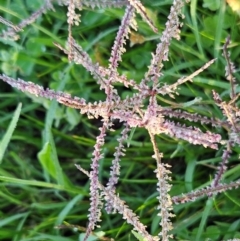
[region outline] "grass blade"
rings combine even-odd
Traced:
[[[2,162],[2,160],[7,147],[9,143],[13,133],[15,129],[20,115],[22,105],[23,104],[19,103],[16,109],[11,122],[4,136],[3,137],[2,141],[0,143],[0,165]]]

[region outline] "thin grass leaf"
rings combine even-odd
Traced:
[[[190,10],[192,21],[194,33],[196,40],[197,45],[201,55],[201,58],[205,58],[205,55],[203,49],[202,45],[203,46],[199,32],[199,30],[197,20],[197,0],[192,0],[190,6]]]
[[[23,104],[19,103],[14,113],[13,117],[9,126],[7,130],[0,143],[0,164],[2,163],[3,157],[8,145],[10,141],[17,124],[20,114],[22,105]]]
[[[19,241],[21,238],[21,231],[24,226],[25,223],[30,213],[30,212],[26,214],[19,222],[16,229],[17,233],[13,238],[12,241]]]
[[[193,156],[191,156],[187,155],[187,166],[185,174],[185,184],[186,182],[185,186],[187,191],[189,191],[193,190],[194,173],[196,165],[196,161]]]
[[[132,128],[130,134],[129,133],[129,138],[127,140],[127,147],[130,147],[132,139],[133,139],[134,131],[135,133],[136,128]]]
[[[147,241],[142,235],[132,230],[133,231],[131,231],[133,235],[138,239],[136,240],[143,241]]]
[[[65,191],[67,192],[79,194],[80,191],[81,193],[81,190],[76,188],[71,188],[62,186],[57,184],[44,182],[32,180],[27,180],[16,178],[8,177],[4,176],[0,176],[0,180],[7,183],[12,183],[16,185],[24,185],[35,186],[40,187],[53,189]]]
[[[50,235],[42,233],[38,233],[34,236],[36,237],[24,238],[20,240],[23,241],[41,241],[45,240],[50,241],[75,241],[74,239],[65,237],[62,237],[58,235]]]
[[[225,14],[226,8],[226,2],[222,0],[219,11],[217,24],[216,28],[215,32],[216,30],[214,41],[214,56],[215,58],[219,58],[219,49],[221,46],[221,41],[223,33],[223,27]]]
[[[65,186],[70,184],[70,182],[66,176],[64,176],[61,166],[59,162],[55,144],[52,134],[51,128],[53,124],[55,117],[58,104],[57,102],[53,101],[50,105],[49,109],[47,113],[43,135],[44,144],[42,150],[38,153],[38,157],[45,170],[56,180],[59,185]],[[69,73],[70,67],[70,66],[66,68],[65,73],[60,73],[62,80],[59,85],[58,90],[62,90],[64,87],[69,78],[68,71]]]
[[[207,223],[207,220],[211,214],[210,213],[212,209],[213,205],[213,198],[211,198],[207,200],[204,211],[203,211],[201,220],[195,240],[197,241],[201,240],[201,238],[203,235],[204,229]]]
[[[75,196],[72,200],[68,201],[67,205],[64,208],[60,213],[58,216],[57,221],[56,219],[55,225],[57,225],[62,224],[64,220],[72,209],[73,209],[74,205],[76,205],[79,201],[83,199],[83,195],[82,194],[78,194],[80,195]]]
[[[20,219],[24,217],[30,213],[28,212],[24,212],[26,213],[22,213],[16,214],[12,216],[5,218],[1,220],[0,221],[0,226],[1,228],[18,219]]]
[[[40,162],[46,171],[56,180],[57,180],[57,183],[62,186],[66,186],[67,185],[67,181],[66,177],[64,177],[62,169],[59,163],[56,150],[55,145],[51,136],[50,141],[51,142],[46,142],[42,149],[38,154],[38,158]]]
[[[3,188],[3,191],[0,191],[0,195],[1,199],[5,199],[10,203],[15,204],[20,206],[24,206],[22,207],[27,208],[28,205],[27,205],[20,200],[19,200],[16,198],[10,195],[7,192],[6,188]]]

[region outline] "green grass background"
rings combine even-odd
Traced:
[[[101,122],[97,120],[88,120],[86,116],[81,116],[77,111],[60,105],[55,102],[21,93],[0,81],[0,240],[25,241],[72,241],[81,240],[86,227],[89,204],[89,180],[75,168],[74,164],[80,164],[89,171],[91,155]],[[222,56],[222,44],[229,33],[233,42],[230,46],[231,58],[237,68],[236,76],[239,80],[240,48],[240,33],[239,16],[231,10],[224,1],[200,1],[194,0],[184,8],[185,17],[181,35],[181,41],[173,41],[170,48],[169,61],[165,63],[161,83],[173,83],[180,77],[191,73],[213,58],[217,58],[216,63],[189,83],[181,86],[175,99],[159,96],[159,102],[164,106],[169,106],[168,101],[179,103],[190,101],[197,97],[202,97],[202,102],[183,109],[192,113],[197,113],[210,117],[224,118],[212,99],[211,89],[215,89],[225,100],[229,100],[229,85],[224,75],[225,61]],[[0,64],[1,72],[13,77],[18,77],[57,90],[62,90],[90,101],[104,100],[105,96],[89,73],[81,66],[69,64],[66,56],[54,46],[54,42],[64,45],[67,38],[66,7],[55,6],[55,12],[49,11],[34,23],[27,27],[20,34],[21,38],[16,42],[0,40]],[[173,220],[175,240],[226,240],[232,238],[240,238],[240,193],[238,189],[226,192],[210,199],[202,198],[194,202],[173,206],[176,216]],[[153,171],[156,167],[155,161],[151,158],[153,154],[152,146],[146,130],[136,129],[130,141],[130,146],[121,162],[121,177],[117,190],[122,198],[136,212],[151,234],[157,235],[160,231],[157,207],[156,177]],[[206,186],[213,177],[222,154],[222,146],[216,151],[162,135],[157,136],[158,147],[164,155],[163,161],[172,165],[172,185],[171,195],[177,195]],[[73,35],[78,42],[89,53],[93,60],[104,66],[108,65],[112,45],[123,13],[122,9],[101,10],[84,9],[81,13],[81,24],[73,29]],[[151,17],[159,29],[159,35],[153,33],[138,15],[137,20],[139,28],[138,33],[145,38],[145,42],[131,47],[129,42],[118,71],[139,82],[143,77],[162,32],[170,9],[171,1],[144,1]],[[103,210],[101,228],[97,229],[95,235],[107,237],[119,241],[136,240],[131,230],[131,226],[126,223],[119,214],[107,215]],[[0,0],[0,15],[16,23],[27,17],[41,5],[41,0]],[[116,131],[108,134],[103,151],[105,157],[100,166],[100,180],[104,184],[107,180],[114,151],[122,125],[115,122]],[[229,169],[224,176],[224,182],[230,182],[240,178],[239,147],[235,147],[228,165]],[[223,138],[227,138],[227,131],[220,129],[212,129],[208,126],[195,125],[205,131],[209,130],[222,134]],[[122,98],[132,93],[131,89],[127,89],[117,85]],[[65,226],[58,229],[53,228],[65,222]],[[97,236],[91,236],[92,240],[97,240]],[[1,24],[0,29],[7,29]]]

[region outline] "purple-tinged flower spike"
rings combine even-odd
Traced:
[[[218,149],[217,143],[220,143],[222,137],[218,134],[212,133],[208,131],[204,133],[199,129],[197,128],[181,126],[180,124],[175,124],[174,122],[166,121],[165,121],[163,125],[163,128],[165,128],[167,134],[170,136],[182,139],[187,141],[195,145],[198,144],[198,145],[202,145],[205,147],[209,147],[213,149]]]
[[[23,92],[27,93],[32,94],[38,97],[43,97],[51,100],[54,99],[60,103],[73,108],[78,109],[84,108],[86,106],[86,102],[84,99],[76,97],[71,97],[71,95],[63,92],[57,91],[57,92],[48,88],[44,89],[43,87],[33,83],[24,81],[23,80],[18,78],[17,80],[14,79],[4,75],[0,75],[0,79],[12,86],[18,89]]]
[[[98,84],[100,85],[100,89],[102,89],[106,88],[107,82],[107,78],[110,74],[110,70],[107,68],[100,66],[99,63],[93,63],[90,57],[87,52],[84,51],[81,46],[77,44],[77,43],[73,38],[72,40],[73,54],[73,58],[72,60],[74,63],[82,65],[87,71],[89,71],[92,76],[96,79]],[[139,88],[137,84],[134,80],[128,80],[125,76],[121,76],[116,72],[114,75],[114,81],[116,82],[123,83],[125,87],[129,88],[129,86],[133,86],[134,88],[139,90]],[[69,55],[69,50],[67,50],[55,42],[54,45],[64,52],[65,54]]]
[[[107,101],[112,101],[118,99],[117,94],[117,90],[113,88],[112,83],[114,82],[115,76],[116,74],[117,76],[117,72],[118,62],[122,60],[121,58],[122,54],[126,51],[124,47],[126,43],[126,37],[127,39],[129,32],[130,34],[130,26],[134,28],[136,28],[136,24],[134,18],[135,18],[134,9],[133,7],[129,5],[125,10],[125,14],[123,18],[116,37],[113,47],[112,46],[111,56],[109,60],[109,69],[110,71],[106,85],[105,92],[107,96]]]
[[[229,35],[226,39],[226,41],[223,47],[223,54],[227,62],[227,64],[225,68],[225,75],[227,80],[230,81],[231,88],[230,97],[232,99],[234,99],[236,95],[236,88],[237,86],[235,77],[232,74],[236,72],[234,64],[231,62],[230,58],[230,54],[227,50],[227,48],[230,43],[230,37]]]
[[[227,164],[231,154],[232,153],[231,149],[231,145],[229,142],[227,145],[227,149],[223,151],[222,160],[222,162],[220,164],[217,169],[218,169],[217,173],[216,173],[214,178],[211,184],[211,187],[217,187],[219,185],[223,174],[226,172],[227,168],[226,164]]]
[[[182,25],[179,20],[179,15],[183,17],[185,17],[181,14],[181,10],[184,5],[184,1],[182,0],[174,0],[173,4],[171,8],[167,23],[166,22],[166,27],[160,39],[161,41],[157,46],[156,52],[153,56],[149,69],[145,76],[144,82],[153,81],[153,86],[157,87],[158,83],[158,80],[161,75],[161,70],[163,66],[162,62],[164,61],[168,61],[169,46],[172,39],[172,38],[176,38],[178,41],[180,38],[180,28]]]
[[[238,95],[228,103],[222,100],[219,94],[213,90],[213,96],[214,100],[219,107],[221,108],[223,114],[227,119],[228,125],[230,126],[229,129],[229,141],[230,141],[232,146],[234,146],[236,144],[240,144],[240,138],[239,134],[240,130],[239,125],[239,109],[236,107],[235,106],[236,97],[238,97]]]
[[[75,1],[73,0],[69,0],[68,10],[67,14],[68,30],[68,43],[69,51],[68,58],[70,62],[72,61],[74,57],[73,48],[73,43],[74,41],[72,35],[72,27],[73,25],[77,25],[78,27],[80,20],[80,15],[75,13]],[[80,4],[78,4],[78,8],[80,11]]]
[[[106,134],[107,129],[109,128],[109,124],[108,121],[104,121],[103,125],[100,129],[100,133],[98,137],[96,139],[96,143],[94,147],[92,162],[91,167],[92,170],[89,177],[90,179],[90,205],[88,218],[89,222],[84,240],[85,241],[86,241],[90,234],[94,229],[99,221],[100,221],[101,211],[102,206],[101,195],[98,189],[99,187],[98,181],[99,161],[104,157],[101,153],[102,146],[104,145],[104,138]]]
[[[171,218],[175,216],[172,212],[173,209],[171,197],[170,198],[169,192],[171,188],[172,184],[169,184],[169,181],[171,181],[171,177],[168,175],[172,172],[168,170],[171,167],[167,164],[164,164],[157,161],[157,169],[154,171],[158,180],[157,187],[158,185],[157,191],[159,192],[159,196],[157,198],[159,201],[159,206],[156,208],[160,210],[158,215],[162,217],[161,218],[160,225],[162,229],[159,235],[162,239],[160,240],[164,241],[168,241],[170,239],[168,238],[173,238],[171,234],[168,233],[173,229],[172,223],[170,219]]]
[[[128,134],[127,134],[130,130],[129,126],[126,123],[125,126],[121,133],[121,137],[117,139],[118,141],[118,146],[114,148],[116,149],[116,150],[114,154],[115,158],[113,159],[110,173],[110,177],[108,182],[105,189],[113,192],[115,192],[116,184],[118,183],[120,172],[120,163],[121,159],[120,158],[121,156],[125,156],[124,141],[126,141],[128,137]],[[108,214],[109,213],[114,212],[116,211],[111,209],[113,209],[110,202],[106,202],[105,208]]]
[[[85,52],[80,45],[79,46],[73,38],[72,40],[72,62],[82,65],[87,71],[89,71],[92,76],[96,79],[98,84],[100,84],[100,89],[102,89],[106,88],[106,81],[105,77],[109,72],[109,70],[102,67],[100,67],[98,63],[96,64],[93,63],[92,60],[88,54],[88,53]],[[67,50],[58,44],[56,43],[53,44],[69,56],[70,52],[71,51]]]
[[[81,4],[87,7],[91,7],[92,9],[97,8],[121,8],[127,6],[129,4],[127,0],[93,0],[79,0],[75,3],[77,4]],[[59,4],[63,5],[67,5],[69,4],[69,0],[58,0]]]
[[[154,25],[150,18],[148,16],[146,12],[146,9],[145,8],[139,0],[128,0],[130,4],[131,5],[132,5],[141,16],[146,23],[150,26],[153,31],[157,33],[158,31],[158,30]]]
[[[109,60],[110,80],[108,81],[112,82],[112,80],[113,74],[117,72],[118,62],[122,60],[121,57],[121,55],[127,50],[123,47],[126,43],[126,39],[128,38],[128,34],[130,33],[130,26],[136,29],[136,24],[134,18],[135,18],[134,9],[133,7],[129,5],[126,9],[125,12],[125,14],[123,18],[116,37],[114,43],[113,48],[112,46],[111,56]]]
[[[22,29],[15,25],[11,22],[7,20],[0,16],[0,22],[7,26],[11,28],[16,32],[22,31]]]
[[[175,110],[171,108],[162,108],[162,106],[158,113],[166,117],[170,118],[174,118],[183,119],[187,120],[191,122],[200,122],[202,125],[207,124],[212,126],[215,127],[225,126],[229,127],[228,123],[222,121],[217,119],[211,118],[205,117],[207,116],[202,116],[196,113],[195,114],[189,113],[185,111],[179,110],[181,109]]]
[[[143,236],[147,241],[159,241],[159,237],[150,235],[146,230],[146,226],[142,224],[139,220],[139,217],[126,205],[124,201],[122,201],[116,193],[107,189],[97,180],[98,186],[98,188],[102,191],[104,195],[104,199],[109,202],[110,202],[114,209],[119,213],[123,215],[123,219],[125,219],[127,223],[131,224],[137,232]],[[90,177],[90,174],[84,169],[79,165],[75,165],[78,170],[79,170],[89,177]]]
[[[235,189],[239,187],[240,185],[240,178],[238,181],[232,182],[228,184],[219,184],[215,187],[211,187],[209,186],[205,188],[198,190],[190,192],[191,193],[184,194],[177,196],[172,197],[172,201],[176,204],[184,203],[188,202],[192,202],[196,200],[198,198],[205,196],[209,196],[223,192],[235,188]]]
[[[14,40],[18,40],[19,38],[19,36],[15,33],[18,32],[28,25],[32,24],[38,18],[49,9],[54,10],[54,9],[50,1],[48,0],[46,0],[43,6],[36,11],[29,17],[25,19],[17,25],[14,28],[12,25],[11,29],[7,30],[8,31],[3,31],[1,35],[0,36],[1,37],[8,39],[10,38]]]
[[[166,95],[167,94],[172,98],[174,98],[175,97],[171,94],[173,93],[177,93],[177,89],[179,85],[181,85],[186,82],[188,81],[192,81],[194,77],[198,76],[200,73],[206,69],[215,62],[216,59],[213,59],[209,61],[200,68],[194,72],[190,75],[185,77],[182,77],[176,81],[177,82],[171,85],[164,85],[163,87],[155,89],[158,94]]]

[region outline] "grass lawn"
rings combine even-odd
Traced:
[[[78,111],[55,102],[21,92],[0,80],[0,241],[82,241],[88,223],[89,195],[89,178],[76,169],[75,164],[79,164],[89,171],[96,138],[102,123],[100,119],[89,119]],[[179,87],[175,99],[168,96],[158,96],[159,103],[164,107],[180,108],[185,111],[198,114],[209,118],[214,117],[224,120],[221,110],[213,100],[212,92],[213,88],[224,100],[228,101],[231,87],[225,76],[226,61],[222,55],[222,48],[228,34],[231,39],[229,50],[236,67],[235,79],[240,80],[239,72],[240,58],[240,17],[224,0],[212,1],[208,0],[200,1],[193,0],[183,8],[185,17],[181,31],[181,41],[173,40],[170,47],[169,60],[165,63],[159,85],[172,84],[183,75],[189,75],[210,60],[216,57],[216,62],[195,78]],[[16,42],[0,38],[0,72],[14,78],[20,78],[52,89],[66,92],[92,102],[106,99],[105,92],[101,91],[95,79],[82,66],[67,62],[68,58],[54,43],[64,46],[68,37],[67,7],[54,4],[55,11],[48,11],[19,33],[20,37]],[[153,148],[148,132],[143,128],[135,128],[128,139],[126,155],[121,158],[121,172],[117,191],[119,195],[140,218],[150,234],[157,236],[160,231],[158,211],[156,168],[156,161],[152,158]],[[172,219],[174,240],[188,240],[192,241],[240,239],[240,189],[232,189],[215,196],[199,198],[196,201],[173,206],[175,215]],[[170,195],[175,196],[205,187],[210,184],[222,159],[224,146],[219,145],[218,151],[162,134],[156,136],[157,146],[163,154],[162,162],[171,165],[172,178]],[[172,1],[167,0],[157,1],[144,0],[148,15],[160,31],[155,34],[137,13],[138,32],[132,32],[126,44],[126,51],[119,66],[118,72],[139,83],[148,69],[149,64],[165,25]],[[93,61],[107,68],[113,43],[124,13],[124,9],[93,9],[84,7],[81,13],[81,23],[72,29],[74,38],[91,57]],[[109,240],[123,241],[138,240],[130,225],[118,214],[108,214],[103,210],[102,221],[88,240]],[[0,16],[16,24],[29,16],[41,6],[43,1],[39,0],[0,0]],[[123,126],[121,122],[114,121],[114,132],[108,132],[102,152],[104,157],[100,164],[99,179],[102,184],[107,184],[113,155]],[[222,181],[227,184],[240,178],[239,146],[234,146]],[[228,137],[227,129],[173,118],[175,122],[198,127],[204,132],[209,131],[220,134],[225,141]],[[119,84],[116,87],[122,98],[132,94],[132,89]],[[0,24],[0,32],[7,29],[6,25]]]

